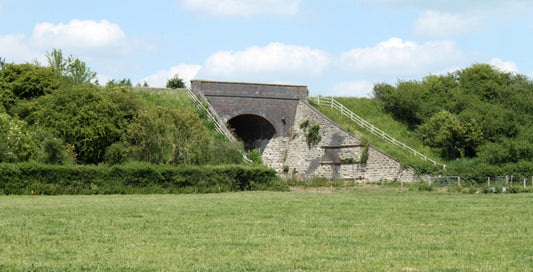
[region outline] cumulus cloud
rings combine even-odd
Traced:
[[[46,22],[38,24],[34,28],[32,37],[36,43],[44,47],[66,47],[89,48],[95,48],[116,46],[125,40],[126,36],[119,26],[106,20],[97,21],[89,20],[79,20],[75,19],[66,24],[60,23],[56,25]]]
[[[508,61],[507,62],[502,60],[498,58],[492,58],[489,64],[495,67],[504,72],[514,73],[518,73],[519,72],[518,67],[514,62]]]
[[[425,37],[440,38],[469,33],[483,27],[483,20],[481,17],[471,14],[467,14],[463,13],[459,14],[444,13],[435,11],[425,11],[418,19],[414,27],[414,31],[416,35]]]
[[[25,35],[19,34],[15,34],[13,35],[9,34],[7,35],[0,35],[0,57],[4,57],[9,62],[23,62],[30,61],[36,58],[40,55],[38,51],[31,47],[28,43],[28,39]]]
[[[298,11],[301,0],[256,0],[252,1],[246,0],[181,0],[183,6],[187,9],[194,12],[210,16],[231,17],[249,17],[255,15],[269,14],[280,15],[295,15]]]
[[[399,38],[390,38],[389,40],[382,42],[371,48],[357,48],[341,54],[340,59],[340,66],[344,69],[353,72],[368,74],[393,75],[397,76],[427,74],[428,72],[439,71],[453,65],[463,64],[467,61],[464,53],[457,49],[453,41],[432,41],[421,44],[411,41],[405,41]]]
[[[337,84],[327,90],[328,96],[341,96],[345,97],[347,96],[356,97],[371,97],[373,89],[374,84],[370,82],[366,81],[355,81],[351,82],[344,82]]]
[[[302,76],[306,77],[320,74],[330,65],[330,57],[323,51],[304,46],[288,45],[277,43],[271,43],[263,47],[256,46],[250,47],[242,51],[222,51],[214,53],[208,58],[203,66],[201,74],[211,77],[229,79],[233,77],[238,78],[267,78],[272,81],[280,80],[282,81],[288,78]]]
[[[188,86],[190,86],[190,81],[196,77],[202,66],[198,65],[184,64],[179,64],[168,69],[159,71],[156,73],[146,77],[141,80],[141,84],[146,81],[150,86],[155,87],[165,87],[168,80],[173,77],[177,74],[181,78],[183,79],[184,83]]]

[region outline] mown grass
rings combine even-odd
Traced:
[[[270,271],[529,271],[533,265],[533,214],[529,205],[533,199],[531,194],[470,195],[432,192],[414,192],[392,188],[356,187],[350,190],[314,193],[306,192],[248,192],[198,195],[124,195],[100,196],[0,196],[0,271]]]

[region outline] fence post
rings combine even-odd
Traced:
[[[457,178],[458,183],[458,187],[462,186],[461,185],[461,179],[459,175]]]
[[[488,178],[488,186],[490,186],[490,175]]]
[[[318,95],[317,100],[317,105],[320,105],[320,95]]]
[[[524,178],[524,184],[523,182],[524,188],[525,190],[526,186],[526,178]]]

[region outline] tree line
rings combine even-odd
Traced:
[[[55,49],[47,54],[48,65],[33,63],[14,64],[0,58],[0,161],[13,163],[32,161],[50,164],[115,164],[132,161],[140,161],[158,164],[177,165],[222,164],[242,162],[242,156],[238,146],[213,133],[208,122],[201,118],[202,113],[196,110],[155,104],[144,98],[142,94],[129,88],[131,80],[112,80],[105,86],[100,86],[96,79],[96,73],[92,71],[85,62],[71,56],[65,57],[61,51]],[[184,87],[183,81],[176,76],[168,82],[175,87]]]
[[[487,64],[475,64],[467,68],[443,75],[430,75],[418,81],[400,81],[395,85],[384,83],[375,84],[373,91],[374,98],[382,102],[385,110],[393,114],[396,119],[408,125],[425,144],[435,149],[450,166],[449,173],[478,173],[484,175],[495,175],[509,173],[533,175],[533,129],[531,125],[533,118],[533,82],[524,75],[502,71]]]

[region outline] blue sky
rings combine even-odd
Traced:
[[[46,65],[45,54],[55,48],[79,58],[87,63],[98,75],[99,82],[103,84],[112,79],[130,78],[134,84],[145,81],[152,87],[163,87],[168,79],[177,74],[186,80],[200,79],[308,85],[311,95],[371,96],[373,83],[382,82],[395,83],[399,80],[419,80],[430,74],[441,74],[467,67],[474,63],[489,63],[502,70],[533,76],[533,1],[525,0],[331,0],[215,0],[117,1],[0,0],[0,56],[11,62],[19,63],[37,61]]]

